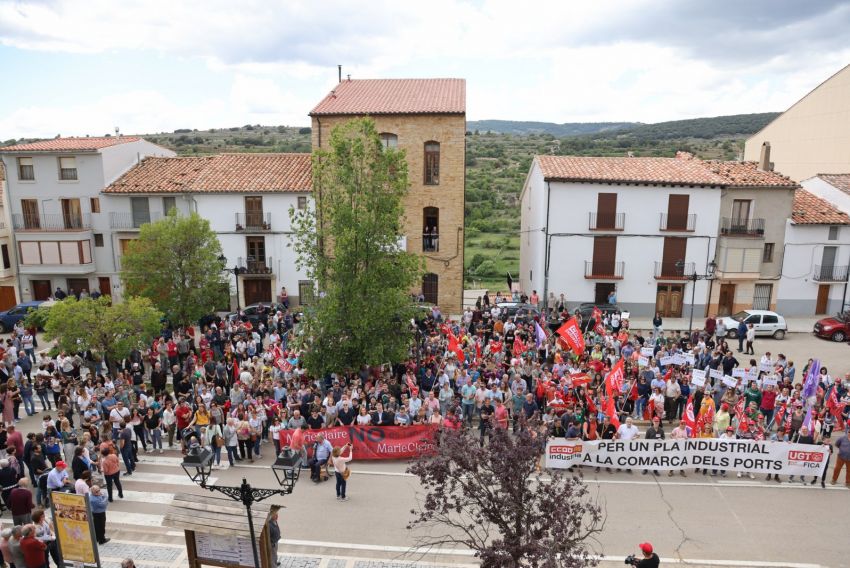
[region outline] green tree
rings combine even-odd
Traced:
[[[189,215],[178,215],[173,211],[159,221],[142,225],[139,238],[131,243],[128,252],[123,256],[121,277],[129,295],[148,298],[173,324],[189,325],[226,303],[229,290],[220,259],[221,246],[208,221],[193,212]]]
[[[90,350],[113,365],[130,354],[133,349],[146,347],[160,331],[162,315],[147,298],[131,297],[119,305],[112,305],[110,297],[102,296],[96,299],[86,298],[79,300],[71,296],[64,300],[57,302],[46,311],[47,315],[44,327],[46,340],[56,340],[58,349],[73,353]]]
[[[335,128],[330,136],[329,149],[315,151],[313,157],[315,209],[303,212],[290,209],[295,235],[292,245],[296,251],[299,269],[304,268],[311,279],[318,281],[322,293],[305,321],[304,341],[307,345],[303,358],[308,370],[318,375],[337,370],[400,361],[410,346],[410,294],[420,274],[421,266],[416,256],[397,249],[398,236],[402,234],[403,210],[402,201],[409,187],[406,161],[403,151],[383,147],[373,122],[368,119],[356,119]]]

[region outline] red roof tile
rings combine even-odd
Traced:
[[[850,174],[818,174],[817,176],[836,188],[845,193],[850,194]]]
[[[536,159],[541,168],[544,178],[549,180],[570,181],[637,183],[651,183],[681,185],[726,185],[727,179],[706,169],[700,160],[692,159],[644,157],[584,157],[540,155]]]
[[[709,160],[702,162],[709,170],[727,179],[727,185],[733,187],[777,187],[796,188],[800,185],[791,179],[776,172],[760,170],[756,162],[750,161],[746,162]]]
[[[841,211],[829,202],[803,189],[796,189],[794,199],[792,213],[792,221],[796,224],[827,224],[834,225],[841,224],[846,225],[850,224],[850,217],[845,213]]]
[[[465,79],[370,79],[368,80],[346,80],[338,84],[309,114],[315,115],[443,114],[465,114]]]
[[[28,143],[13,145],[4,147],[0,147],[0,152],[92,152],[104,148],[117,145],[141,140],[141,138],[132,136],[120,136],[116,137],[79,137],[57,138]]]
[[[288,154],[246,154],[222,154],[204,157],[148,157],[105,189],[104,193],[120,194],[137,193],[182,193],[186,192],[207,193],[236,192],[311,192],[311,155],[294,153]]]

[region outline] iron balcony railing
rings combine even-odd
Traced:
[[[670,215],[666,213],[660,213],[660,231],[679,231],[692,232],[695,230],[696,214],[674,215]]]
[[[759,237],[764,236],[765,226],[765,220],[757,218],[749,219],[730,218],[724,217],[721,222],[721,235],[740,236],[750,236]]]
[[[90,214],[75,215],[51,214],[40,214],[36,215],[24,214],[12,214],[13,230],[26,231],[74,231],[87,230],[91,228]]]
[[[236,212],[235,229],[237,231],[267,231],[271,230],[271,213],[240,213]]]
[[[841,266],[831,265],[815,265],[814,270],[814,280],[820,282],[848,282],[848,266],[846,265]]]
[[[599,262],[589,261],[585,261],[585,278],[590,279],[622,279],[624,271],[624,262],[604,261]]]
[[[685,280],[691,277],[695,274],[695,263],[689,262],[683,264],[679,262],[660,262],[656,261],[655,266],[654,275],[656,279],[670,279]]]
[[[625,213],[605,213],[589,212],[589,230],[613,230],[620,231],[624,229]]]
[[[114,229],[125,230],[138,229],[144,224],[157,221],[161,219],[161,213],[157,212],[149,213],[110,212],[110,228]]]
[[[244,258],[240,256],[237,260],[237,265],[244,268],[243,274],[271,274],[272,257],[259,257],[249,256]]]

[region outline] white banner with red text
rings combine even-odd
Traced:
[[[736,471],[753,473],[795,475],[822,475],[826,466],[830,447],[823,445],[810,445],[781,442],[742,440],[734,439],[698,438],[683,440],[614,440],[586,441],[555,438],[546,443],[546,467],[560,469],[578,465],[592,467],[608,467],[665,471],[701,468],[723,471]]]

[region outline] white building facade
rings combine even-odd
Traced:
[[[16,274],[16,262],[11,233],[11,221],[6,201],[6,191],[5,170],[0,163],[0,311],[9,309],[19,302],[20,296],[18,289]]]
[[[703,317],[709,284],[705,279],[691,280],[691,274],[705,275],[715,255],[723,180],[690,160],[671,158],[598,158],[538,156],[533,162],[521,196],[521,244],[520,267],[522,288],[529,293],[535,289],[541,297],[564,294],[571,309],[583,302],[605,303],[610,292],[615,291],[618,305],[635,316],[651,316],[658,311],[664,317],[688,317],[693,296],[695,318]]]
[[[777,300],[777,311],[787,317],[797,317],[836,313],[844,310],[847,304],[848,270],[850,263],[850,216],[828,200],[821,198],[806,190],[801,189],[796,191],[792,216],[788,221],[785,236],[785,253]]]
[[[135,137],[108,137],[62,138],[0,148],[0,156],[7,173],[6,203],[12,226],[11,253],[17,260],[17,277],[22,301],[47,299],[60,287],[66,292],[97,291],[114,296],[120,289],[115,262],[115,252],[110,245],[110,229],[108,212],[101,201],[101,190],[147,156],[173,156],[174,152]]]

